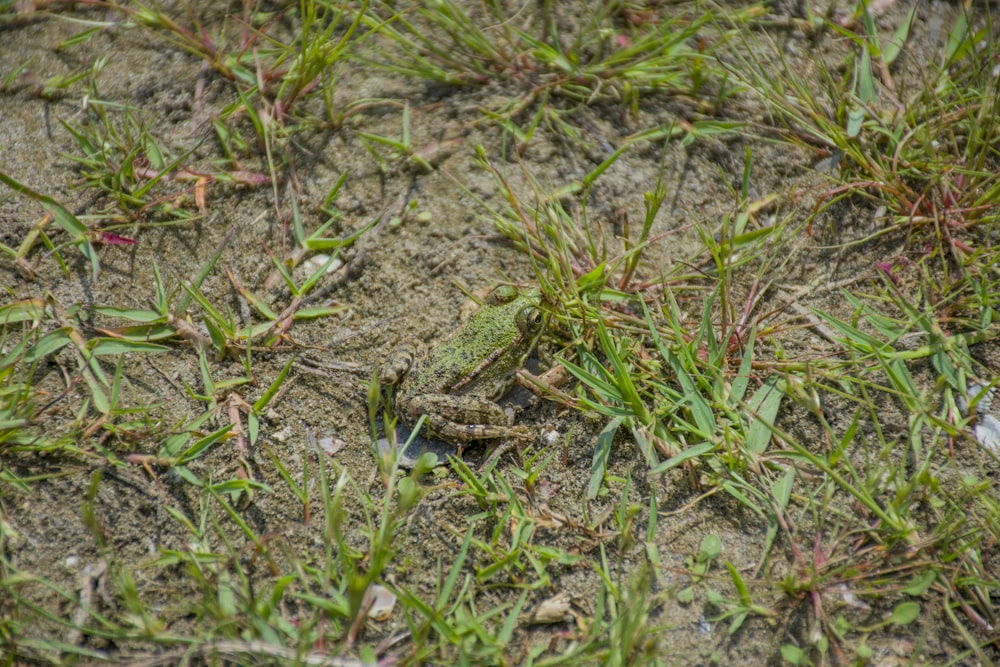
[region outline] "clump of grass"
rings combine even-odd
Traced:
[[[96,61],[87,77],[89,91],[81,118],[60,121],[79,147],[79,154],[63,153],[65,157],[76,164],[79,178],[72,187],[102,191],[119,210],[116,216],[105,210],[102,219],[109,219],[119,225],[104,225],[103,234],[111,236],[115,230],[139,218],[157,215],[180,221],[190,220],[198,216],[191,210],[204,211],[207,185],[219,179],[192,169],[184,164],[200,144],[200,140],[181,155],[172,155],[155,136],[149,120],[142,120],[137,109],[103,100],[97,86],[97,78],[107,62],[106,58]]]
[[[633,433],[652,469],[659,474],[694,457],[717,451],[722,443],[740,448],[730,452],[735,468],[752,466],[769,441],[769,431],[747,430],[760,412],[773,418],[781,396],[771,384],[749,395],[756,333],[750,313],[760,294],[770,287],[763,277],[789,259],[780,252],[797,229],[789,220],[764,228],[753,221],[747,174],[734,215],[722,224],[719,231],[698,229],[709,264],[708,279],[681,273],[686,265],[702,263],[697,256],[652,281],[641,268],[643,255],[655,241],[651,233],[666,192],[661,182],[645,196],[646,214],[638,231],[626,226],[620,239],[608,239],[600,227],[587,220],[585,195],[579,220],[569,215],[554,195],[529,203],[512,192],[500,172],[493,173],[507,195],[508,210],[494,213],[496,227],[532,258],[540,284],[558,309],[556,315],[575,353],[576,361],[558,360],[587,390],[571,401],[572,407],[599,412],[611,421],[598,439],[590,496],[601,488],[608,449],[622,426]],[[705,300],[694,329],[680,319],[673,285],[713,282],[714,286],[694,288]],[[744,266],[753,266],[757,274],[744,299],[736,297],[737,272]],[[582,180],[584,193],[622,150]],[[677,378],[679,389],[661,380],[667,374]],[[724,420],[718,413],[720,405],[729,412]],[[738,494],[739,481],[726,489]],[[731,426],[742,433],[718,432]],[[742,350],[742,359],[731,361]]]
[[[641,97],[652,92],[663,92],[687,99],[702,112],[710,111],[734,90],[712,56],[713,48],[728,37],[714,30],[712,12],[701,8],[672,12],[669,16],[623,4],[606,3],[595,9],[584,7],[580,23],[573,32],[558,28],[557,8],[550,3],[508,11],[490,2],[482,7],[483,14],[477,16],[451,0],[444,0],[401,11],[387,4],[375,3],[364,17],[365,24],[381,38],[370,43],[379,59],[370,62],[406,76],[459,86],[483,86],[499,82],[522,92],[520,96],[487,111],[487,115],[524,142],[542,123],[579,140],[583,134],[572,118],[577,106],[609,102],[637,114]],[[747,24],[759,12],[754,8],[726,13],[727,19],[737,25]]]
[[[869,198],[887,207],[893,224],[876,235],[901,228],[905,231],[926,230],[946,255],[970,253],[969,238],[975,228],[994,223],[1000,192],[997,157],[989,147],[997,142],[998,82],[995,70],[995,32],[990,14],[972,14],[968,7],[953,13],[954,19],[945,44],[928,56],[921,55],[919,44],[910,49],[915,7],[891,36],[879,34],[866,3],[857,4],[854,28],[823,20],[806,29],[815,31],[814,41],[826,44],[836,40],[849,45],[850,49],[817,47],[816,73],[798,72],[775,44],[766,41],[766,33],[742,33],[730,55],[732,75],[761,97],[778,127],[775,131],[781,139],[826,156],[839,168],[838,183],[819,198],[817,209],[848,196]],[[914,81],[909,85],[896,82],[896,76]]]
[[[271,12],[257,12],[250,6],[243,7],[241,16],[229,16],[210,34],[205,27],[208,23],[196,15],[187,23],[175,19],[159,4],[133,0],[117,6],[134,22],[167,42],[205,62],[224,78],[232,83],[243,96],[242,104],[259,97],[273,105],[275,121],[281,126],[296,118],[307,97],[319,91],[321,99],[331,104],[325,108],[331,119],[336,117],[337,111],[332,102],[336,82],[335,69],[351,45],[361,21],[343,6],[321,1],[312,1]],[[285,39],[280,38],[280,22],[290,18],[297,19],[297,30]],[[356,9],[362,13],[369,3],[364,0]]]

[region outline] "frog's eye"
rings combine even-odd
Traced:
[[[502,305],[510,302],[517,298],[518,294],[517,288],[511,285],[499,285],[488,294],[484,300],[484,304],[493,306],[498,305]]]
[[[518,319],[519,326],[522,330],[533,334],[541,330],[545,322],[545,318],[543,313],[539,308],[533,307],[526,307],[520,311]]]

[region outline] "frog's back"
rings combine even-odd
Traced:
[[[508,321],[509,327],[502,326],[495,320],[496,312],[478,311],[465,326],[457,331],[448,339],[432,349],[415,367],[409,376],[410,382],[406,392],[413,394],[431,393],[462,394],[475,393],[475,389],[483,383],[490,383],[513,372],[511,361],[506,358],[510,354],[511,337],[517,335],[517,328],[512,316]],[[492,316],[489,318],[480,318],[480,314]]]

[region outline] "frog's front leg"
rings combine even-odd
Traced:
[[[399,383],[412,367],[420,347],[415,341],[409,341],[394,348],[379,369],[379,384],[385,386],[392,386]]]
[[[508,417],[501,406],[490,400],[469,396],[456,396],[444,394],[427,394],[409,399],[405,408],[413,424],[424,414],[432,436],[449,441],[468,442],[485,439],[500,438],[515,438],[524,440],[532,438],[532,431],[524,427],[510,426]]]

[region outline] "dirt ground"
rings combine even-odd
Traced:
[[[363,491],[379,499],[384,493],[369,443],[367,383],[394,344],[413,336],[432,344],[456,328],[467,300],[459,287],[479,291],[501,281],[530,282],[534,276],[527,258],[497,233],[481,202],[501,208],[504,194],[476,160],[476,145],[505,173],[513,190],[528,196],[534,181],[547,191],[581,179],[637,130],[700,118],[693,105],[666,95],[645,95],[636,115],[610,102],[580,107],[573,118],[584,134],[577,143],[544,131],[518,146],[481,113],[512,94],[500,85],[466,88],[426,84],[356,62],[344,65],[336,98],[341,107],[369,98],[342,127],[300,133],[280,147],[292,160],[303,220],[313,228],[325,219],[323,198],[342,173],[348,175],[334,205],[344,218],[328,235],[346,235],[382,215],[386,219],[344,254],[348,264],[326,300],[345,307],[337,316],[295,322],[284,345],[252,353],[255,383],[234,390],[252,404],[293,356],[298,360],[283,390],[268,409],[257,448],[246,455],[253,477],[273,491],[257,493],[239,514],[253,530],[303,557],[325,549],[317,524],[303,521],[302,505],[281,478],[267,451],[292,471],[301,471],[312,453],[310,438],[330,437],[341,446],[334,456]],[[167,634],[188,634],[199,619],[177,613],[190,581],[148,564],[165,550],[189,549],[189,534],[167,510],[173,507],[195,520],[202,514],[200,491],[168,473],[154,479],[140,466],[110,466],[108,460],[155,452],[163,437],[204,411],[201,369],[193,346],[173,344],[164,353],[127,356],[123,365],[123,404],[155,406],[142,438],[81,441],[76,455],[12,457],[4,464],[24,476],[59,473],[30,485],[30,492],[0,489],[4,520],[17,536],[7,543],[10,562],[91,600],[105,614],[121,613],[100,582],[110,552],[114,567],[130,568],[140,597],[160,612]],[[206,136],[184,163],[209,171],[225,157],[211,133],[212,122],[233,99],[232,90],[196,58],[122,21],[120,13],[79,4],[43,13],[0,13],[0,78],[27,62],[28,70],[0,91],[0,170],[98,226],[107,203],[92,190],[73,188],[81,173],[66,155],[80,152],[62,122],[87,123],[83,82],[43,98],[38,83],[108,58],[91,94],[132,106],[160,141],[178,155]],[[50,298],[55,304],[144,308],[155,295],[154,264],[171,290],[195,276],[221,246],[221,259],[202,287],[210,301],[239,313],[241,307],[226,270],[281,311],[292,299],[285,286],[263,287],[273,268],[270,255],[284,256],[285,221],[278,220],[270,182],[257,186],[210,183],[202,216],[172,225],[140,220],[116,231],[134,245],[98,245],[101,273],[94,283],[86,260],[72,250],[65,268],[40,251],[33,280],[18,274],[9,258],[0,258],[2,300]],[[643,193],[654,186],[662,167],[669,195],[652,232],[656,240],[640,270],[653,279],[700,248],[695,223],[713,224],[733,211],[747,144],[753,147],[752,196],[778,193],[773,215],[808,214],[826,180],[813,154],[735,134],[691,144],[652,142],[629,149],[596,183],[587,202],[589,222],[612,239],[623,215],[636,222],[643,218]],[[609,476],[630,480],[637,525],[645,526],[654,489],[661,515],[655,540],[665,567],[649,584],[654,593],[689,586],[687,567],[707,534],[720,538],[723,557],[743,572],[753,571],[765,546],[767,523],[723,492],[693,504],[700,490],[679,470],[652,479],[636,444],[622,437],[611,454]],[[551,402],[526,399],[517,422],[569,434],[565,454],[544,471],[545,505],[533,510],[546,519],[533,539],[581,556],[576,563],[545,565],[547,581],[528,594],[528,610],[557,592],[569,594],[585,618],[603,581],[588,561],[600,558],[599,537],[574,528],[615,507],[615,496],[586,500],[594,442],[604,422],[564,412]],[[779,600],[773,618],[752,617],[733,635],[701,596],[686,604],[669,594],[650,616],[666,664],[779,664],[781,645],[808,632],[810,605]],[[777,283],[790,293],[803,286],[847,284],[873,278],[873,263],[894,254],[907,240],[894,237],[856,247],[845,243],[878,227],[877,209],[843,202],[829,209],[793,247]],[[478,506],[472,497],[459,495],[456,474],[446,472],[395,539],[396,557],[387,577],[430,599],[439,583],[438,563],[448,567]],[[875,664],[944,664],[962,646],[944,621],[940,626],[903,626],[874,632]],[[56,397],[41,417],[52,435],[74,424],[87,396],[83,388],[65,384],[67,369],[51,362],[37,368],[35,382]],[[414,146],[443,146],[432,172],[391,160],[383,170],[356,132],[401,137],[404,105]],[[0,242],[16,248],[43,213],[41,207],[5,188],[0,191]],[[121,659],[150,647],[109,645],[97,635],[74,633],[42,618],[36,636],[75,642]],[[564,625],[522,627],[511,647],[512,661],[524,660],[526,646],[548,643],[556,654],[567,647]],[[233,447],[219,446],[189,466],[205,479],[230,480],[241,463]],[[716,111],[720,117],[762,127],[768,122],[754,98],[743,94]],[[780,336],[783,355],[821,355],[823,344],[807,327]],[[643,552],[608,550],[611,572],[622,587],[641,569]],[[786,54],[808,70],[815,46],[793,30],[774,34]],[[956,7],[927,3],[914,29],[928,45],[942,38],[933,26]],[[517,599],[520,590],[501,580],[479,594],[483,608]],[[400,614],[365,629],[366,642],[391,636],[407,627]],[[209,360],[215,382],[244,375],[241,360]],[[80,20],[109,22],[80,46],[56,47],[81,30]],[[73,614],[49,590],[38,589],[34,601],[58,614]],[[701,309],[698,291],[681,292],[685,318],[696,321]],[[472,468],[484,463],[489,449],[473,446],[464,455]],[[264,156],[241,158],[246,172],[267,173]],[[82,518],[87,498],[106,548]],[[520,489],[506,454],[497,472]],[[833,304],[835,291],[821,288],[809,296]],[[897,9],[878,18],[887,27],[900,18]],[[579,213],[581,202],[571,193],[566,206]],[[790,4],[770,8],[776,15],[797,10]],[[785,425],[808,435],[809,424]],[[278,208],[288,210],[281,183]],[[717,587],[733,593],[721,573]],[[864,611],[875,620],[885,609]]]

